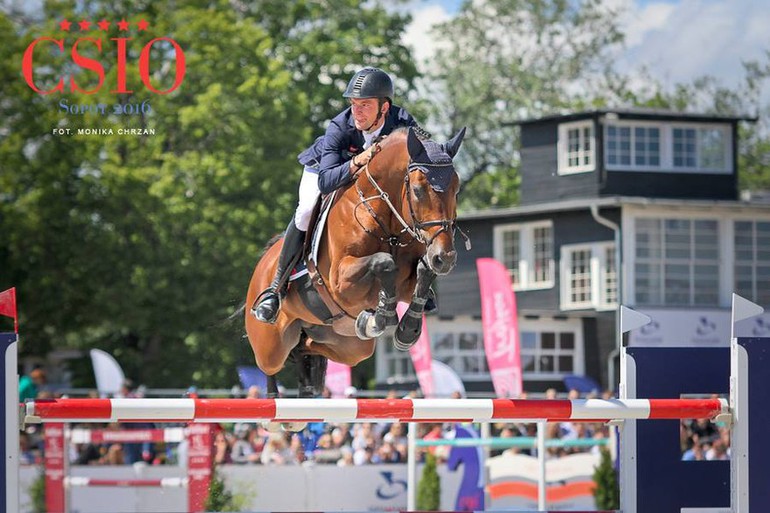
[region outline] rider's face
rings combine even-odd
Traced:
[[[375,98],[366,98],[362,99],[354,98],[350,100],[356,129],[363,131],[372,131],[378,129],[384,122],[384,115],[377,120],[377,116],[380,109],[378,100]],[[387,110],[387,103],[383,103],[381,110],[383,111]],[[378,122],[375,124],[375,120]]]

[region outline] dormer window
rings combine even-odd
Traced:
[[[728,171],[727,158],[729,150],[727,143],[729,139],[727,127],[706,127],[674,126],[672,130],[673,136],[673,165],[678,170],[682,168],[701,171],[724,172]]]
[[[730,127],[726,125],[638,121],[633,120],[606,121],[604,132],[605,167],[612,171],[636,171],[706,173],[728,174],[732,171]]]
[[[569,174],[595,171],[595,140],[592,120],[583,121],[561,124],[559,128],[558,157],[558,175]]]
[[[609,167],[627,167],[636,169],[643,168],[659,168],[661,164],[660,128],[652,125],[631,124],[625,125],[613,124],[606,127],[606,160]]]

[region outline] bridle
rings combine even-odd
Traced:
[[[446,166],[446,164],[416,163],[410,159],[404,179],[403,195],[405,195],[412,223],[407,222],[392,202],[388,193],[381,188],[369,171],[368,163],[363,170],[365,175],[377,194],[366,198],[356,178],[356,187],[359,197],[359,201],[355,208],[357,210],[361,205],[365,206],[369,213],[377,223],[385,237],[376,234],[361,224],[365,232],[383,242],[387,243],[392,247],[405,247],[416,241],[429,247],[437,236],[444,232],[451,233],[453,239],[457,229],[465,241],[466,249],[470,250],[470,241],[467,235],[457,226],[456,219],[446,219],[426,221],[420,221],[417,217],[412,199],[410,177],[413,172],[418,171],[426,172],[424,168],[434,166]],[[379,199],[385,203],[402,228],[397,234],[392,234],[368,202]],[[423,235],[423,231],[434,226],[442,227],[428,238]],[[401,237],[405,232],[412,238],[405,242],[401,242]],[[379,152],[379,143],[375,144],[374,156]]]

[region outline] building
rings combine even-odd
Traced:
[[[493,257],[507,265],[516,294],[525,390],[536,393],[552,386],[563,390],[563,377],[574,374],[587,376],[609,389],[617,383],[617,310],[620,303],[652,315],[655,322],[631,336],[629,343],[667,345],[726,344],[729,338],[731,295],[734,291],[759,304],[770,304],[770,204],[740,199],[738,185],[738,123],[748,118],[637,110],[596,110],[521,122],[521,203],[518,207],[471,212],[457,219],[474,244],[470,253],[459,248],[459,262],[450,275],[438,279],[439,311],[428,319],[433,357],[455,368],[469,391],[492,391],[483,346],[476,258]],[[383,344],[377,353],[377,382],[415,382],[409,356]]]

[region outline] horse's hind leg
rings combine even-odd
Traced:
[[[417,280],[413,297],[407,310],[401,320],[396,331],[394,339],[394,347],[399,350],[406,351],[412,347],[421,334],[423,313],[429,292],[431,283],[436,276],[432,271],[425,266],[421,258],[417,267]]]
[[[298,396],[301,398],[312,398],[320,396],[323,392],[328,361],[326,357],[322,355],[309,353],[304,346],[304,341],[306,337],[303,334],[303,339],[299,346],[295,349],[295,362],[298,380]]]

